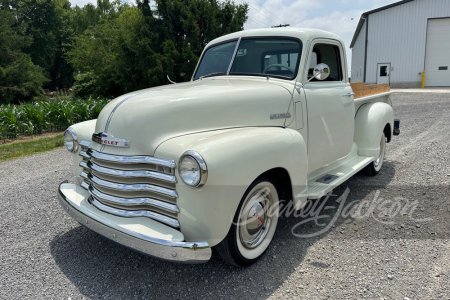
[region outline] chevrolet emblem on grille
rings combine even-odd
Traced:
[[[112,135],[107,133],[101,133],[95,134],[95,132],[92,136],[92,140],[97,143],[104,145],[112,146],[117,147],[121,147],[128,148],[130,145],[130,141],[125,139],[116,138]]]

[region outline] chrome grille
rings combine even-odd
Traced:
[[[180,228],[177,216],[179,211],[177,204],[176,179],[174,175],[175,165],[174,161],[156,158],[149,156],[122,156],[103,153],[90,148],[90,142],[82,141],[80,155],[84,159],[79,163],[83,170],[80,175],[84,180],[81,186],[91,193],[89,202],[100,210],[115,215],[123,217],[147,217],[176,228]]]

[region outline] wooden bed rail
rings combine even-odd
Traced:
[[[351,83],[351,86],[354,93],[355,93],[354,98],[359,98],[372,95],[381,93],[388,92],[390,91],[390,87],[389,84],[382,84],[366,85],[362,82],[359,82],[355,83]]]

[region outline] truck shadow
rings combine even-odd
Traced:
[[[372,177],[357,174],[343,185],[335,189],[332,197],[317,200],[316,210],[321,204],[324,209],[320,215],[329,216],[316,221],[310,217],[313,210],[305,211],[302,216],[282,215],[279,221],[277,232],[271,246],[261,260],[249,268],[241,269],[232,267],[224,263],[215,252],[208,264],[194,265],[185,265],[166,262],[151,258],[112,242],[81,226],[77,227],[54,238],[50,243],[51,253],[59,268],[83,296],[94,299],[149,299],[220,298],[265,299],[282,286],[286,279],[296,270],[302,275],[304,269],[314,273],[314,268],[331,269],[330,263],[317,259],[305,258],[309,249],[319,240],[363,238],[372,238],[380,234],[377,222],[369,218],[354,219],[350,216],[344,217],[340,197],[347,205],[359,199],[370,201],[375,194],[385,191],[395,174],[395,166],[393,162],[386,161],[382,171],[378,176]]]

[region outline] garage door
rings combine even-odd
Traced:
[[[428,23],[425,68],[426,75],[425,80],[425,86],[450,86],[450,18],[446,18],[444,19],[430,19]]]

